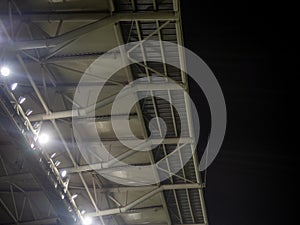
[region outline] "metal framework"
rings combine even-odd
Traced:
[[[88,117],[88,113],[92,108],[78,106],[77,110],[72,109],[72,95],[78,81],[78,74],[82,74],[86,67],[71,67],[75,63],[87,65],[110,48],[98,49],[95,42],[95,52],[90,52],[83,49],[76,49],[76,45],[85,45],[84,40],[88,41],[93,32],[103,36],[102,30],[112,31],[115,46],[132,41],[154,40],[167,41],[183,45],[179,4],[177,0],[158,1],[154,0],[132,0],[129,4],[126,0],[107,1],[99,11],[92,10],[97,1],[87,1],[92,6],[81,13],[74,2],[74,9],[64,13],[63,4],[69,4],[61,0],[61,10],[53,2],[54,11],[31,12],[24,4],[16,0],[8,0],[7,3],[0,3],[0,33],[4,38],[0,39],[1,58],[2,62],[7,57],[15,60],[16,68],[25,76],[16,76],[20,83],[19,92],[14,92],[9,88],[10,80],[1,80],[1,112],[15,123],[9,127],[18,131],[19,142],[9,142],[8,148],[14,149],[10,155],[1,149],[0,154],[0,208],[6,216],[0,217],[0,224],[18,224],[22,225],[47,224],[81,224],[86,215],[94,218],[93,224],[112,225],[134,224],[203,225],[208,223],[202,189],[204,188],[198,169],[198,158],[196,152],[185,166],[183,160],[187,153],[195,147],[192,117],[189,102],[186,96],[172,84],[139,85],[135,87],[138,94],[160,91],[169,97],[169,105],[156,97],[148,97],[135,106],[134,112],[130,119],[138,123],[142,138],[148,139],[147,122],[152,118],[159,117],[163,118],[168,128],[167,136],[164,140],[160,124],[157,120],[158,136],[151,140],[152,144],[161,143],[157,148],[142,154],[129,149],[122,149],[119,141],[111,138],[104,138],[104,143],[117,153],[116,159],[136,164],[148,165],[154,164],[174,153],[176,146],[181,146],[177,153],[178,160],[167,159],[167,168],[153,171],[158,185],[138,186],[120,186],[100,176],[96,171],[104,170],[108,173],[122,171],[122,167],[116,164],[116,160],[107,160],[97,164],[87,165],[76,146],[70,121],[71,116]],[[106,85],[121,88],[127,83],[141,77],[150,77],[153,72],[172,79],[184,87],[188,87],[186,74],[181,70],[172,68],[165,63],[161,64],[151,63],[151,57],[146,54],[141,44],[143,63],[136,63],[125,69],[121,81],[110,80]],[[54,132],[59,144],[45,148],[39,145],[32,146],[34,135],[38,132],[39,126],[49,126]],[[175,101],[180,102],[187,126],[181,128],[179,118],[172,106]],[[109,93],[108,97],[100,100],[96,106],[96,110],[103,110],[113,102],[115,94]],[[12,165],[13,157],[24,156],[24,169],[18,170]],[[33,115],[27,115],[25,106],[19,103],[17,98],[22,95],[29,99],[26,107],[34,109]],[[184,54],[178,48],[173,55],[183,69],[185,65]],[[104,113],[100,113],[96,121],[101,126],[106,126],[111,117]],[[182,168],[177,174],[173,173],[170,165],[177,165]],[[171,177],[161,183],[158,179],[166,172]],[[162,61],[166,62],[164,46],[160,45]],[[67,180],[61,176],[61,170],[66,170],[69,175]],[[2,130],[5,137],[10,137],[10,132],[5,133],[9,125]],[[179,133],[184,134],[184,138],[179,139]],[[90,146],[94,140],[87,140]],[[53,104],[55,98],[60,103]],[[36,67],[41,68],[37,75]],[[121,51],[115,54],[125,54]],[[123,55],[124,60],[128,59]]]

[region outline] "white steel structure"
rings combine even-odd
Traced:
[[[158,183],[151,185],[121,185],[117,183],[118,179],[127,179],[133,184],[138,182],[130,173],[107,159],[92,165],[88,165],[78,149],[72,131],[72,116],[78,116],[72,107],[75,89],[83,73],[94,60],[116,46],[133,41],[141,41],[146,39],[167,41],[183,45],[179,2],[175,0],[9,0],[0,2],[0,63],[9,65],[11,74],[1,80],[0,178],[0,224],[38,225],[63,224],[142,225],[201,225],[208,224],[202,190],[203,186],[198,169],[198,158],[196,152],[186,165],[181,162],[193,145],[193,126],[189,107],[181,91],[171,89],[163,85],[149,86],[147,91],[159,91],[168,96],[169,102],[153,97],[145,98],[137,104],[130,114],[130,122],[132,130],[141,139],[148,137],[148,123],[151,119],[159,116],[164,120],[168,129],[166,136],[158,147],[150,151],[136,152],[126,148],[115,138],[110,121],[110,109],[115,95],[129,82],[138,78],[150,76],[155,71],[174,80],[187,90],[187,77],[185,73],[166,64],[148,62],[146,53],[144,63],[135,64],[118,72],[105,86],[105,90],[97,103],[96,118],[97,129],[105,145],[115,157],[131,165],[143,166],[157,162],[173,152],[177,145],[181,145],[178,160],[169,160],[167,165],[177,165],[184,169],[173,175],[168,167],[163,171],[154,171],[154,177],[143,175],[145,180],[152,179]],[[32,131],[40,130],[49,134],[49,142],[36,148]],[[179,103],[186,120],[186,127],[180,127],[178,114],[169,103],[175,101]],[[172,60],[177,60],[184,67],[183,53],[175,49],[172,55]],[[99,170],[104,170],[114,178],[114,182],[99,175]],[[159,175],[167,172],[171,177],[159,183]],[[8,86],[16,81],[19,85],[12,91]],[[161,140],[160,133],[151,142],[158,144]],[[20,96],[27,98],[22,104],[17,103]],[[86,141],[93,144],[87,132]],[[162,58],[165,50],[161,45]],[[180,134],[184,136],[178,144]]]

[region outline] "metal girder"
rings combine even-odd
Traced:
[[[53,15],[58,17],[51,18],[53,17],[51,15],[50,20],[56,20],[61,22],[63,20],[67,20],[69,19],[73,21],[77,21],[72,19],[72,17],[68,17],[68,15],[62,15],[62,13],[57,13],[61,15],[55,15],[56,13]],[[49,44],[48,48],[52,42],[53,44],[56,37],[55,37],[53,38],[49,38],[44,41],[47,44]],[[151,189],[147,187],[148,189],[146,190],[152,191],[149,193],[148,193],[150,196],[151,192],[155,192],[156,188],[155,190],[155,186],[153,187],[151,187]],[[86,34],[79,35],[79,30],[77,34],[73,33],[74,36],[75,34],[73,41],[76,38]],[[82,182],[83,184],[85,189],[88,190],[89,188],[85,183],[82,177]],[[174,0],[174,6],[174,10],[177,11],[178,7],[175,3],[178,1]],[[98,18],[94,19],[90,19],[93,20],[97,20],[106,15],[104,15],[98,14]],[[192,223],[194,224],[184,224],[187,225],[201,225],[203,224],[198,224]],[[82,19],[87,21],[89,20],[88,18],[84,18],[84,16],[83,15]],[[111,191],[115,191],[120,190],[120,189],[119,188],[117,189],[111,189]],[[58,40],[59,38],[63,39],[62,35],[58,36],[57,35]],[[96,213],[98,213],[98,210],[96,206],[95,209]],[[126,188],[129,188],[130,190],[130,187],[123,187],[125,188],[121,190],[126,190]],[[121,143],[118,141],[114,142],[113,141],[113,145],[115,143]],[[108,144],[112,142],[104,142],[104,144]],[[93,203],[93,198],[90,197],[90,198]],[[76,16],[80,19],[81,19],[79,15]],[[33,44],[36,42],[32,41],[31,44]],[[177,142],[175,143],[171,142],[169,143],[176,144],[177,144]],[[51,116],[51,112],[50,112],[48,116]],[[197,168],[195,164],[195,169],[199,168],[198,167]],[[59,114],[57,115],[52,115],[55,116],[59,116]],[[49,21],[49,15],[47,20]],[[164,20],[160,18],[159,18],[159,20]],[[125,206],[124,209],[125,210],[127,206]],[[180,24],[178,21],[177,25]],[[95,23],[99,22],[101,21],[97,21]],[[162,225],[166,225],[164,224],[159,224]],[[45,19],[45,15],[41,15],[44,16]],[[105,20],[108,18],[104,18]],[[41,41],[43,40],[39,40],[37,41]],[[142,122],[142,118],[140,118],[141,120]],[[131,202],[129,205],[132,204]],[[69,32],[72,33],[72,32],[73,31]],[[52,120],[51,117],[50,120]],[[162,192],[159,193],[162,194]],[[155,0],[154,3],[155,5]],[[106,26],[108,25],[103,25]],[[62,112],[57,112],[60,113]],[[191,137],[193,136],[192,134]],[[71,159],[72,161],[72,156]],[[202,199],[201,202],[202,204]],[[132,2],[134,2],[133,0]],[[94,16],[96,16],[95,14]],[[94,24],[93,22],[92,24]],[[79,29],[81,29],[80,27]],[[1,44],[0,46],[1,48]],[[53,114],[55,114],[54,112]],[[172,184],[171,186],[173,186]],[[139,204],[138,202],[137,204]],[[125,212],[127,211],[123,211]],[[97,216],[99,216],[98,214]],[[121,225],[120,223],[119,225]],[[176,8],[175,6],[176,5]],[[51,58],[50,59],[51,61]],[[34,88],[34,85],[33,86]],[[201,196],[200,197],[201,199]],[[181,222],[182,224],[182,221]]]
[[[16,224],[18,224],[18,220],[13,214],[9,208],[7,206],[4,201],[0,198],[0,203],[4,209],[13,220],[15,223]]]
[[[78,109],[76,110],[70,110],[58,112],[53,112],[50,114],[38,114],[30,116],[29,119],[32,122],[36,121],[49,120],[57,119],[68,118],[82,116],[86,113],[84,112],[86,111]]]
[[[30,83],[42,105],[46,113],[49,114],[50,112],[50,111],[45,101],[42,96],[33,79],[28,69],[28,68],[24,62],[23,58],[19,55],[21,54],[16,54],[17,58],[23,69]]]
[[[145,186],[130,186],[126,187],[124,186],[107,188],[105,187],[99,190],[101,192],[113,192],[120,193],[118,192],[136,191],[149,191],[154,189],[157,188],[157,185],[149,185]],[[176,184],[169,184],[167,185],[162,185],[163,189],[166,190],[171,190],[182,189],[181,186],[180,186]],[[198,184],[194,183],[196,184],[185,184],[187,189],[199,188],[203,188],[203,186],[202,184]]]
[[[136,192],[147,191],[151,191],[157,188],[157,185],[147,185],[145,186],[130,186],[110,187],[106,187],[96,188],[97,192],[104,193],[113,193]],[[31,194],[33,195],[37,193],[43,193],[42,189],[33,189],[31,190],[26,190],[22,191],[18,190],[14,190],[15,193],[25,193],[29,195]],[[204,188],[204,185],[202,184],[193,183],[189,183],[186,188],[189,189],[200,189]],[[182,189],[177,186],[172,184],[168,184],[170,185],[161,185],[166,187],[165,188],[165,189],[172,190]],[[86,187],[80,186],[69,186],[69,190],[85,190]],[[0,190],[0,194],[6,195],[7,194],[11,194],[10,190]],[[91,190],[94,188],[89,186],[87,188]]]
[[[69,13],[62,12],[28,13],[23,13],[22,16],[17,14],[13,14],[14,19],[23,21],[40,22],[51,22],[65,20],[72,22],[92,21],[99,20],[102,18],[110,17],[111,14],[107,12],[103,12],[98,12],[67,12]],[[175,20],[168,12],[156,12],[153,14],[148,12],[146,13],[114,13],[113,16],[121,18],[115,22],[122,21],[143,20],[157,20],[155,19],[164,20]],[[10,15],[1,13],[0,16],[3,20],[8,20]],[[143,16],[138,14],[147,14]]]
[[[97,123],[106,122],[110,121],[112,116],[110,115],[100,115],[102,116],[86,117],[78,118],[79,120],[82,119],[82,120],[87,122],[90,121],[94,121]],[[31,120],[30,120],[31,122],[45,120],[53,120],[52,116],[59,116],[55,114],[57,113],[53,113],[56,115],[48,115],[40,114],[43,115],[43,120],[41,116],[38,120],[38,118],[34,118]],[[128,116],[129,120],[133,120],[137,119],[137,115],[133,113]],[[119,115],[113,115],[114,118],[124,119],[125,115],[121,114],[117,114]],[[70,117],[61,117],[57,118],[54,119],[61,119],[68,118]]]
[[[36,189],[32,189],[28,190],[23,189],[22,191],[17,189],[14,190],[14,193],[21,193],[32,194],[41,193],[44,191],[40,188]],[[7,194],[11,194],[11,191],[10,190],[1,188],[0,190],[0,194],[7,195]]]
[[[140,30],[138,21],[135,21],[136,28],[137,30],[138,38],[141,44],[140,43],[140,48],[142,53],[144,64],[136,62],[139,66],[139,64],[147,66],[145,51],[142,42],[141,32]],[[166,200],[163,194],[164,193],[160,193],[160,196],[165,214],[167,222],[168,225],[171,225],[172,223],[171,219],[167,206]],[[160,124],[158,121],[158,116],[156,111],[155,100],[153,96],[153,90],[150,90],[151,96],[152,101],[157,119],[157,123],[160,133],[161,137],[162,135]],[[144,136],[148,136],[147,135],[145,123],[146,122],[142,119],[144,118],[140,118],[141,125],[143,129],[144,133]],[[155,163],[154,157],[152,152],[148,152],[150,160],[152,164],[156,164]],[[159,177],[158,172],[156,169],[154,172],[156,180],[157,181],[159,181]],[[145,68],[145,71],[148,79],[150,74],[148,68]],[[160,30],[160,28],[157,28],[157,30],[151,33],[148,37],[149,37],[154,34]],[[159,74],[159,72],[153,71],[155,74]],[[165,77],[166,75],[167,74],[162,74],[162,77]],[[128,51],[127,56],[129,56],[129,52]],[[164,24],[166,24],[170,21],[168,21]],[[134,2],[133,0],[133,4],[134,6]],[[147,38],[143,39],[146,40],[146,39]],[[132,47],[131,51],[133,49]]]
[[[69,13],[61,12],[53,12],[33,13],[22,13],[22,17],[18,14],[12,14],[15,20],[37,22],[51,22],[65,20],[70,22],[74,22],[93,21],[98,20],[104,17],[106,17],[110,15],[110,13],[101,11],[97,12],[83,12],[85,13],[79,12],[67,12]],[[9,15],[1,13],[0,16],[3,20],[7,20],[9,19]]]
[[[19,222],[16,224],[20,225],[41,225],[41,224],[45,225],[49,224],[50,225],[57,224],[58,218],[54,217],[56,218],[49,218],[34,220],[33,221]],[[12,225],[16,223],[11,223],[12,224],[6,224],[8,225]]]
[[[89,61],[93,61],[97,58],[101,56],[103,58],[113,58],[119,55],[121,53],[117,52],[104,52],[84,53],[71,55],[67,55],[59,54],[59,51],[55,52],[56,53],[52,52],[51,54],[41,56],[41,58],[35,58],[31,55],[25,51],[21,51],[25,57],[22,59],[27,62],[34,62],[50,64],[54,64],[58,62],[60,63],[63,62],[67,62],[81,60]],[[59,49],[60,51],[64,48],[60,47]]]
[[[184,95],[185,101],[186,106],[189,131],[191,137],[194,138],[195,134],[194,135],[194,130],[193,119],[191,109],[190,100],[189,102],[188,97],[185,93]],[[179,58],[181,71],[182,81],[185,84],[187,84],[188,80],[187,74],[183,71],[186,71],[186,64],[185,55],[181,48],[179,48]],[[179,14],[179,19],[177,20],[175,25],[176,27],[176,31],[177,43],[182,46],[184,46],[183,40],[183,36],[181,22],[181,17]],[[202,190],[199,190],[199,198],[201,205],[202,212],[205,225],[206,224],[208,224],[208,218],[204,199],[203,192]],[[202,183],[199,170],[199,168],[197,152],[196,150],[193,155],[193,159],[195,172],[197,181],[197,183]],[[180,2],[178,1],[174,1],[174,7],[176,4],[176,9],[180,11]],[[194,144],[195,143],[191,144],[191,150],[195,148]]]
[[[41,40],[35,40],[23,41],[4,43],[0,43],[0,48],[5,48],[9,47],[13,49],[21,50],[43,48],[54,47],[61,43],[72,40],[85,35],[90,32],[97,29],[105,27],[109,25],[112,25],[121,21],[127,21],[140,20],[145,21],[152,20],[177,20],[179,16],[178,13],[170,12],[148,12],[146,13],[117,13],[94,22],[88,24],[71,31],[55,37]]]
[[[127,212],[129,210],[153,196],[165,190],[181,189],[194,188],[201,188],[202,186],[198,184],[190,184],[184,183],[186,184],[177,184],[167,185],[163,185],[151,191],[139,198],[125,206],[117,208],[109,209],[105,210],[101,210],[97,212],[87,213],[86,215],[93,217],[98,216],[112,215],[115,214]]]
[[[61,196],[58,190],[54,187],[53,178],[51,174],[47,175],[48,172],[41,162],[39,160],[40,155],[36,154],[36,152],[32,151],[30,147],[28,146],[24,136],[21,135],[21,132],[14,132],[14,136],[18,139],[16,140],[24,150],[22,156],[28,163],[28,167],[29,171],[37,182],[39,183],[43,191],[43,192],[55,209],[57,214],[65,223],[69,224],[73,224],[74,221],[70,212],[69,214],[67,203],[61,199]],[[20,122],[16,120],[17,118],[12,116],[13,109],[8,99],[4,100],[0,99],[1,106],[6,112],[9,117],[10,122],[1,117],[0,118],[1,123],[6,124],[7,130],[10,132],[17,130],[19,131],[19,127],[16,126]],[[0,94],[4,97],[5,95],[2,90]],[[6,101],[9,104],[5,104]]]
[[[77,109],[76,109],[58,112],[54,112],[46,114],[38,114],[30,116],[29,119],[30,121],[34,121],[49,120],[65,118],[74,117],[81,117],[85,116],[94,109],[94,105],[85,108]],[[174,83],[170,83],[166,82],[167,83],[161,83],[157,84],[152,83],[142,84],[137,84],[133,86],[132,87],[128,93],[134,93],[140,91],[145,91],[152,90],[150,91],[163,90],[182,90],[182,87],[179,85]],[[112,103],[115,99],[115,95],[112,96],[107,98],[95,104],[95,108],[98,109]]]
[[[93,170],[114,169],[122,168],[120,167],[110,167],[115,164],[116,164],[123,159],[139,151],[129,150],[117,157],[108,161],[99,163],[81,166],[66,168],[62,168],[65,170],[69,173],[76,173]],[[142,145],[144,146],[139,146],[141,149],[142,147],[146,149],[150,147],[152,146],[150,145],[165,144],[181,144],[179,143],[189,144],[192,142],[192,138],[159,138],[155,139],[148,139],[146,144]],[[124,142],[132,144],[136,143],[136,140],[124,140]],[[90,147],[94,144],[99,147],[99,142],[94,143],[90,141],[88,141],[88,143]],[[104,144],[108,143],[107,144],[112,142],[101,141]],[[118,142],[120,145],[120,141],[115,141]]]
[[[56,86],[54,86],[48,83],[42,84],[38,83],[36,86],[39,87],[37,88],[44,91],[45,88],[50,93],[51,90],[53,93],[54,94],[66,94],[70,93],[71,94],[75,92],[77,87],[78,83],[66,83],[64,84],[60,83],[56,83]],[[31,85],[23,83],[21,83],[17,85],[23,88],[24,92],[30,92],[32,89]],[[104,84],[104,82],[96,82],[94,83],[84,83],[81,85],[85,85],[91,87],[99,86],[103,86]],[[109,81],[105,83],[106,88],[107,87],[115,87],[118,85]],[[73,103],[73,99],[69,97],[68,97],[70,101],[69,101],[72,105]],[[125,85],[127,84],[123,84],[123,86]],[[78,105],[75,106],[78,107]]]
[[[41,59],[42,62],[45,63],[69,62],[70,61],[85,60],[93,61],[97,58],[100,57],[100,56],[109,58],[110,57],[112,58],[118,54],[117,52],[113,54],[109,54],[105,52],[103,52],[97,53],[76,55],[64,56],[53,56],[46,59]]]
[[[183,137],[185,138],[158,138],[148,139],[149,146],[150,145],[167,144],[173,144],[188,143],[188,144],[193,142],[193,139],[188,137]],[[128,142],[128,143],[132,144],[136,144],[138,143],[134,140],[127,139],[109,140],[103,139],[102,142],[103,144],[108,145],[120,145],[120,141]],[[97,145],[100,143],[94,140],[85,140],[88,141],[89,145],[93,145],[93,144]],[[147,145],[144,146],[147,147]]]

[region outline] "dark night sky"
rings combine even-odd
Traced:
[[[292,145],[295,135],[290,122],[293,117],[290,113],[292,95],[296,92],[290,87],[292,74],[291,67],[293,46],[292,37],[295,29],[292,10],[293,5],[284,5],[284,2],[264,4],[258,1],[245,1],[233,2],[225,1],[221,4],[213,1],[195,1],[182,1],[181,6],[185,46],[199,55],[210,67],[216,76],[222,88],[226,100],[228,115],[228,120],[226,136],[221,150],[215,161],[208,169],[205,196],[210,225],[242,225],[291,224],[295,208],[291,204],[296,197],[293,191],[296,184],[296,149]],[[192,98],[200,108],[206,106],[195,84],[190,84]],[[204,114],[201,123],[205,130],[209,121]]]

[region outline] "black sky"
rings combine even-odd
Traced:
[[[228,120],[226,136],[221,150],[215,161],[208,169],[205,196],[210,225],[242,225],[291,224],[296,207],[292,203],[296,198],[295,192],[296,186],[296,149],[292,144],[297,133],[291,128],[296,125],[291,123],[292,119],[296,122],[296,117],[290,113],[295,90],[291,88],[291,80],[295,75],[292,71],[292,53],[294,49],[292,41],[296,28],[292,4],[283,2],[278,3],[274,1],[269,3],[260,1],[241,1],[237,2],[223,1],[219,3],[212,1],[182,1],[181,6],[185,46],[199,55],[209,66],[216,76],[222,88],[226,100],[228,115]],[[191,96],[198,106],[205,105],[197,87],[191,82]],[[208,119],[204,116],[200,122],[206,128]]]

